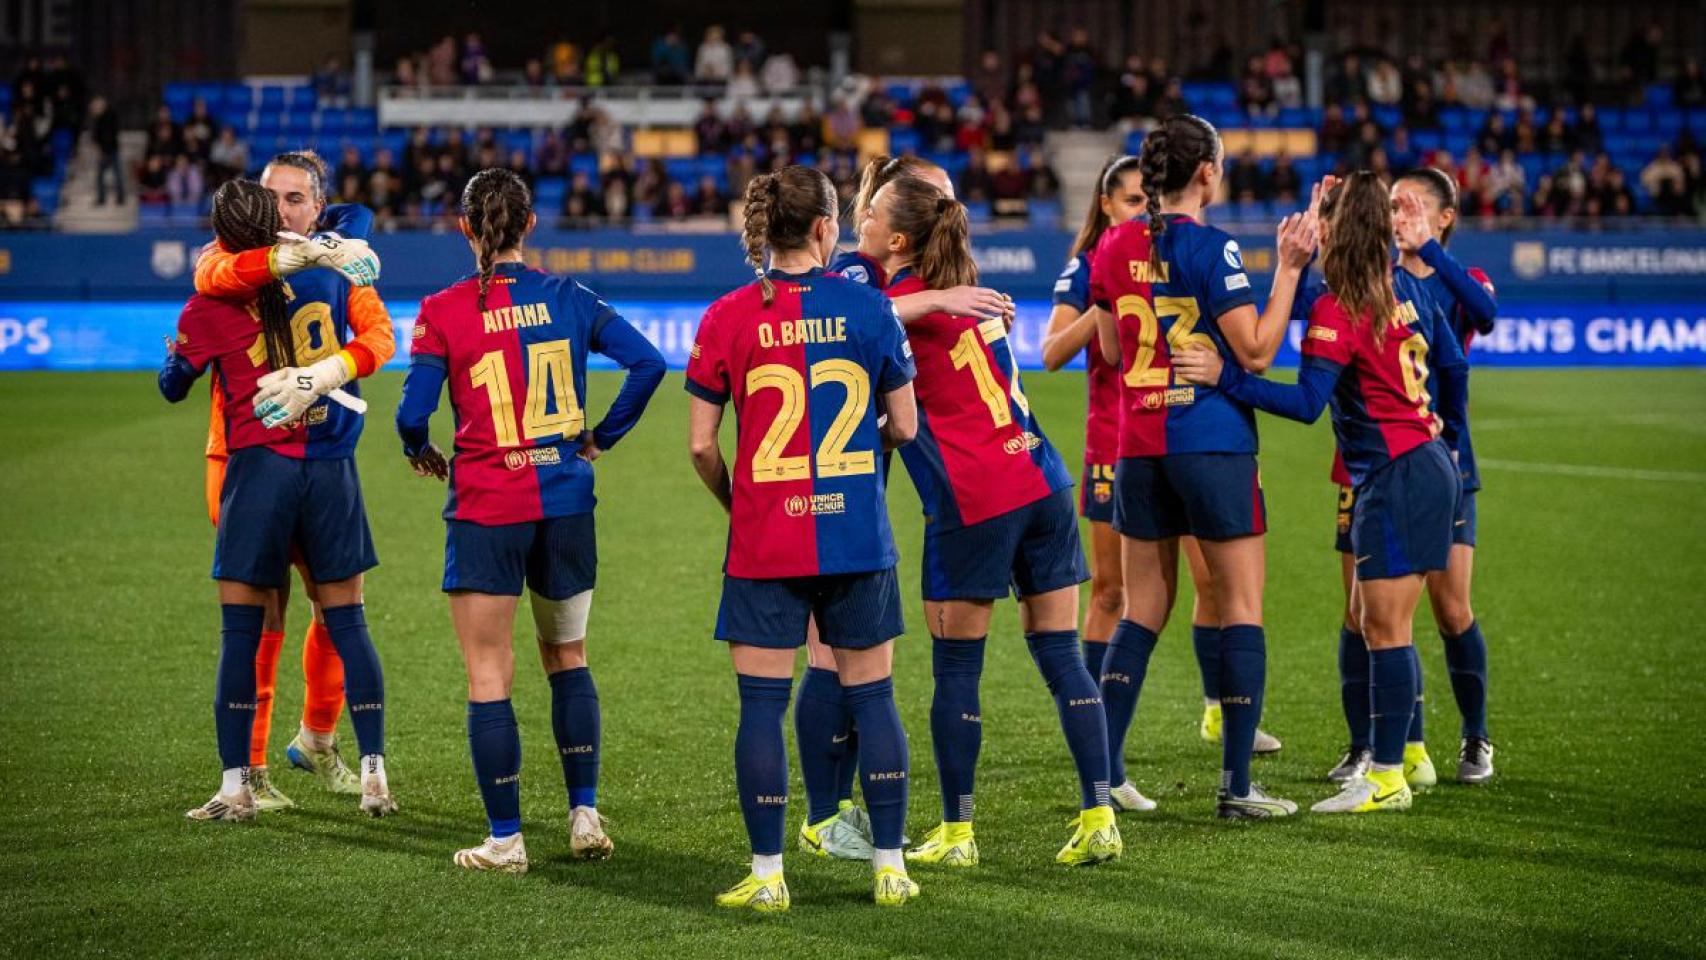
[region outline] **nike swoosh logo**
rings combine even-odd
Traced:
[[[1366,556],[1359,557],[1355,559],[1355,563],[1359,564],[1369,559],[1371,559],[1372,555],[1364,555]]]
[[[832,736],[832,743],[845,743],[849,738],[849,736],[844,734],[840,736]]]
[[[1372,798],[1372,802],[1377,803],[1382,803],[1398,795],[1401,791],[1396,790],[1383,794],[1375,794]]]

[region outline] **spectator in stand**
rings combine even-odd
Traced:
[[[1646,86],[1654,82],[1657,77],[1661,42],[1663,38],[1662,28],[1656,23],[1651,23],[1643,30],[1632,33],[1619,54],[1619,79],[1633,103]]]
[[[522,73],[522,85],[534,90],[543,89],[547,84],[547,78],[542,61],[538,58],[529,58],[524,65]]]
[[[536,186],[536,179],[533,169],[529,163],[526,151],[519,149],[515,149],[510,152],[507,167],[511,172],[516,174],[531,190]]]
[[[355,175],[340,176],[337,181],[337,188],[334,193],[337,203],[353,203],[365,205],[367,201],[363,179]]]
[[[1591,103],[1585,103],[1580,108],[1574,129],[1575,149],[1596,153],[1603,149],[1604,141],[1600,127],[1595,106]]]
[[[344,70],[338,56],[329,56],[311,76],[311,85],[321,108],[343,108],[348,106],[351,93],[351,81],[349,75]]]
[[[825,145],[832,150],[853,149],[856,145],[856,138],[860,128],[860,118],[851,100],[844,96],[836,100],[833,108],[826,118],[824,127]]]
[[[191,113],[182,126],[181,131],[188,153],[196,154],[197,150],[189,146],[191,140],[198,141],[201,146],[201,154],[205,156],[205,149],[217,136],[220,126],[210,113],[205,101],[198,97],[193,102]]]
[[[335,174],[336,180],[340,183],[344,182],[347,178],[353,176],[362,181],[366,181],[367,173],[366,166],[362,159],[360,151],[354,144],[344,146]]]
[[[425,74],[417,70],[415,59],[411,54],[399,57],[394,68],[392,82],[396,87],[407,88],[424,85],[426,80]]]
[[[1367,90],[1361,58],[1352,52],[1343,56],[1335,70],[1329,70],[1326,86],[1326,96],[1329,103],[1348,103],[1367,96]]]
[[[822,143],[823,120],[807,100],[801,104],[798,112],[788,129],[794,155],[812,156],[818,153]]]
[[[725,38],[724,28],[718,24],[713,24],[707,28],[696,53],[694,65],[694,78],[696,82],[708,84],[726,83],[733,74],[734,51]]]
[[[1317,137],[1319,151],[1325,154],[1340,154],[1351,144],[1354,131],[1344,118],[1342,107],[1337,103],[1330,103],[1324,108],[1322,124]]]
[[[1177,115],[1190,113],[1190,105],[1183,96],[1181,81],[1175,77],[1166,82],[1162,95],[1156,102],[1155,119],[1163,121]]]
[[[1538,152],[1555,154],[1560,153],[1567,153],[1575,149],[1576,144],[1573,131],[1569,127],[1562,108],[1553,109],[1545,125],[1537,138],[1536,144]]]
[[[1459,101],[1462,105],[1474,110],[1484,110],[1492,106],[1495,94],[1493,82],[1485,67],[1478,62],[1471,61],[1463,69],[1455,83]]]
[[[1515,143],[1514,136],[1507,126],[1503,114],[1497,111],[1491,111],[1487,115],[1476,137],[1475,144],[1482,155],[1497,156],[1500,151],[1507,149],[1514,149]]]
[[[1270,80],[1265,71],[1263,58],[1258,55],[1251,55],[1246,61],[1239,87],[1239,103],[1248,117],[1273,116],[1278,111]]]
[[[1257,202],[1267,199],[1265,187],[1259,161],[1253,146],[1246,146],[1232,165],[1226,176],[1228,194],[1233,201],[1243,203]]]
[[[764,89],[774,94],[793,90],[800,85],[800,71],[792,55],[782,50],[767,57],[761,69],[760,76]]]
[[[1601,210],[1608,216],[1625,217],[1632,216],[1635,211],[1634,195],[1627,183],[1625,172],[1617,167],[1610,167],[1606,173],[1605,180],[1599,194]]]
[[[1304,98],[1301,80],[1293,71],[1291,57],[1288,55],[1278,61],[1269,58],[1270,81],[1276,105],[1281,109],[1294,109],[1303,106]],[[1277,63],[1278,74],[1273,73]]]
[[[1389,106],[1398,104],[1402,98],[1404,87],[1402,74],[1394,62],[1386,58],[1381,58],[1369,72],[1367,76],[1367,84],[1368,98],[1374,103]]]
[[[427,82],[434,86],[453,86],[457,80],[457,49],[455,39],[447,34],[436,43],[427,55]]]
[[[1047,161],[1040,147],[1035,147],[1025,151],[1026,163],[1029,172],[1028,185],[1030,196],[1034,199],[1058,199],[1060,188],[1060,181],[1052,167]]]
[[[464,85],[479,85],[491,82],[494,76],[494,70],[487,56],[483,40],[478,32],[469,32],[464,39],[459,64],[460,79]]]
[[[980,56],[978,64],[968,79],[971,88],[987,103],[993,104],[1003,99],[1007,92],[1007,73],[1000,54],[992,49],[985,49]]]
[[[1153,116],[1154,110],[1154,100],[1148,71],[1141,55],[1133,53],[1128,55],[1114,91],[1111,112],[1114,120],[1128,123]]]
[[[1519,216],[1523,211],[1525,197],[1527,193],[1526,172],[1520,164],[1514,151],[1508,149],[1501,152],[1497,164],[1493,167],[1489,177],[1496,211]]]
[[[1494,85],[1493,106],[1500,110],[1513,110],[1533,106],[1533,99],[1523,94],[1515,58],[1506,57],[1499,62],[1497,75]]]
[[[1030,58],[1033,75],[1043,108],[1045,122],[1051,127],[1061,126],[1065,116],[1064,60],[1066,48],[1052,29],[1044,29],[1039,34]]]
[[[682,219],[693,213],[693,205],[682,184],[671,180],[665,186],[662,193],[652,208],[652,217],[660,219]]]
[[[229,180],[242,176],[248,170],[250,159],[248,143],[237,137],[234,128],[224,127],[210,148],[208,162],[208,184],[210,191]]]
[[[963,203],[988,203],[993,193],[993,179],[988,167],[984,153],[980,150],[968,151],[966,169],[960,174],[957,196]]]
[[[1069,118],[1072,125],[1080,129],[1089,128],[1094,121],[1093,94],[1099,78],[1100,70],[1099,58],[1091,45],[1088,30],[1081,26],[1074,26],[1062,59],[1062,83],[1068,99]]]
[[[1513,131],[1514,149],[1517,154],[1531,154],[1538,151],[1539,136],[1532,107],[1525,107],[1520,110]]]
[[[703,102],[701,112],[693,126],[700,154],[713,154],[725,152],[729,145],[727,141],[727,128],[717,109],[717,101],[713,98],[706,98]]]
[[[1015,143],[1021,148],[1040,147],[1046,138],[1046,124],[1040,104],[1032,103],[1024,108],[1014,127]]]
[[[184,153],[181,133],[177,125],[172,119],[170,109],[163,105],[157,108],[154,120],[148,131],[144,157],[160,156],[169,158]],[[16,119],[25,115],[25,109],[21,107],[17,110]],[[27,151],[21,151],[28,157]]]
[[[1407,126],[1400,124],[1392,132],[1385,146],[1385,152],[1393,167],[1399,171],[1407,171],[1417,166],[1421,159],[1419,152],[1413,146]]]
[[[765,44],[757,34],[749,29],[740,33],[734,48],[734,54],[737,70],[740,63],[748,64],[755,76],[766,62],[767,52]]]
[[[200,166],[185,154],[179,154],[174,159],[166,181],[167,199],[174,212],[189,213],[198,211],[205,193],[205,180]]]
[[[1018,142],[1012,116],[1000,100],[991,103],[988,127],[988,145],[990,149],[1006,152],[1017,150]]]
[[[1295,168],[1289,155],[1282,151],[1276,154],[1272,170],[1267,179],[1266,192],[1275,203],[1283,206],[1297,203],[1300,197],[1302,188],[1301,176]]]
[[[536,157],[537,164],[540,174],[547,177],[559,177],[564,175],[567,169],[568,153],[562,136],[554,129],[545,133]]]
[[[1528,212],[1534,217],[1551,218],[1559,216],[1562,211],[1561,199],[1551,174],[1542,174],[1537,180],[1535,189],[1528,202]]]
[[[583,78],[579,47],[565,38],[560,38],[549,48],[550,74],[555,84],[562,86],[579,86]]]
[[[577,171],[573,175],[563,203],[562,212],[563,216],[573,223],[577,224],[593,220],[603,216],[603,205],[602,196],[592,187],[588,175],[583,171]]]
[[[96,96],[90,101],[88,123],[90,138],[98,153],[96,178],[97,194],[97,205],[104,206],[107,202],[107,183],[109,175],[114,185],[117,205],[125,205],[125,176],[120,164],[118,120],[104,97]]]
[[[30,173],[22,155],[15,149],[15,145],[8,141],[0,145],[0,225],[10,228],[23,225],[31,214],[32,197],[30,183]]]
[[[1693,56],[1687,56],[1672,85],[1674,104],[1682,108],[1695,108],[1706,107],[1706,78],[1703,78],[1701,65],[1699,59]]]
[[[761,92],[757,75],[751,64],[744,60],[737,60],[733,75],[728,81],[725,92],[728,97],[738,100],[749,100],[757,98]]]
[[[630,217],[631,202],[623,181],[611,180],[604,185],[601,205],[605,219],[617,223],[624,222]]]
[[[619,58],[614,37],[606,35],[588,52],[584,66],[584,82],[586,86],[597,88],[612,84],[620,79],[621,71]]]
[[[682,38],[679,25],[674,25],[652,43],[650,55],[650,63],[654,82],[660,85],[679,85],[686,82],[689,72],[689,55]]]
[[[972,149],[988,150],[989,140],[985,109],[975,95],[967,98],[957,114],[957,123],[954,133],[954,146],[957,151],[968,151]]]
[[[1692,216],[1706,218],[1706,166],[1698,150],[1691,150],[1682,153],[1681,162],[1685,175],[1684,198],[1684,213]]]
[[[691,199],[691,213],[697,216],[724,216],[728,211],[728,201],[718,190],[715,178],[709,175],[705,175],[700,178],[697,190]]]
[[[165,154],[156,154],[146,157],[139,170],[137,184],[139,203],[149,206],[165,206],[168,201],[166,186],[169,165]]]

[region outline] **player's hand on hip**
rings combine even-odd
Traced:
[[[409,464],[417,476],[428,478],[435,478],[441,481],[446,480],[448,475],[448,462],[441,450],[430,441],[418,454],[408,457]]]
[[[583,431],[580,437],[581,443],[581,449],[576,455],[590,463],[597,460],[604,452],[597,444],[591,431]]]
[[[346,384],[354,376],[349,362],[341,352],[305,367],[289,367],[264,375],[257,383],[258,389],[253,402],[254,414],[264,427],[273,428],[288,425],[299,419],[309,407],[333,390]]]
[[[1171,359],[1174,372],[1178,379],[1195,385],[1212,387],[1217,385],[1222,371],[1223,362],[1218,352],[1194,348],[1173,355]]]

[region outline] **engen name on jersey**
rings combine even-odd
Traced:
[[[485,334],[503,332],[520,328],[544,325],[552,322],[547,303],[542,302],[510,305],[482,312]]]
[[[778,323],[760,323],[757,331],[761,347],[786,346],[846,342],[846,317],[830,317],[826,318],[803,318],[783,321]]]

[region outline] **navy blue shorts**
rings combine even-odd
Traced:
[[[1340,553],[1353,553],[1350,534],[1356,497],[1354,488],[1348,485],[1338,485],[1338,501],[1335,528],[1334,549]]]
[[[1462,485],[1444,443],[1434,440],[1410,451],[1377,469],[1357,489],[1351,528],[1351,539],[1358,580],[1392,578],[1446,569]]]
[[[286,583],[295,550],[311,578],[319,584],[347,580],[376,566],[378,562],[366,516],[354,458],[302,459],[284,456],[264,447],[246,447],[230,453],[222,486],[212,576],[218,580],[230,580],[266,588],[282,587]]]
[[[1460,496],[1458,509],[1454,519],[1452,539],[1453,544],[1460,544],[1472,547],[1476,546],[1476,527],[1477,523],[1476,502],[1476,491],[1463,491]]]
[[[922,566],[923,598],[931,601],[1001,599],[1012,593],[1024,598],[1079,584],[1088,579],[1070,490],[1062,489],[1030,504],[975,524],[925,535]]]
[[[821,639],[827,646],[848,649],[867,649],[904,634],[900,595],[895,567],[879,571],[778,579],[750,579],[725,575],[715,633],[718,640],[763,647],[789,649],[805,645],[808,619],[815,617]]]
[[[1124,536],[1152,542],[1190,534],[1205,540],[1223,540],[1266,533],[1265,504],[1255,455],[1235,453],[1196,453],[1122,458],[1116,466],[1114,528]]]
[[[1086,463],[1081,478],[1079,504],[1080,515],[1091,522],[1112,523],[1114,512],[1114,496],[1115,466],[1111,464],[1098,464]]]
[[[444,579],[441,587],[445,592],[468,591],[498,595],[520,596],[523,586],[551,601],[564,600],[595,587],[597,556],[594,516],[590,513],[509,524],[487,526],[464,520],[447,520]]]

